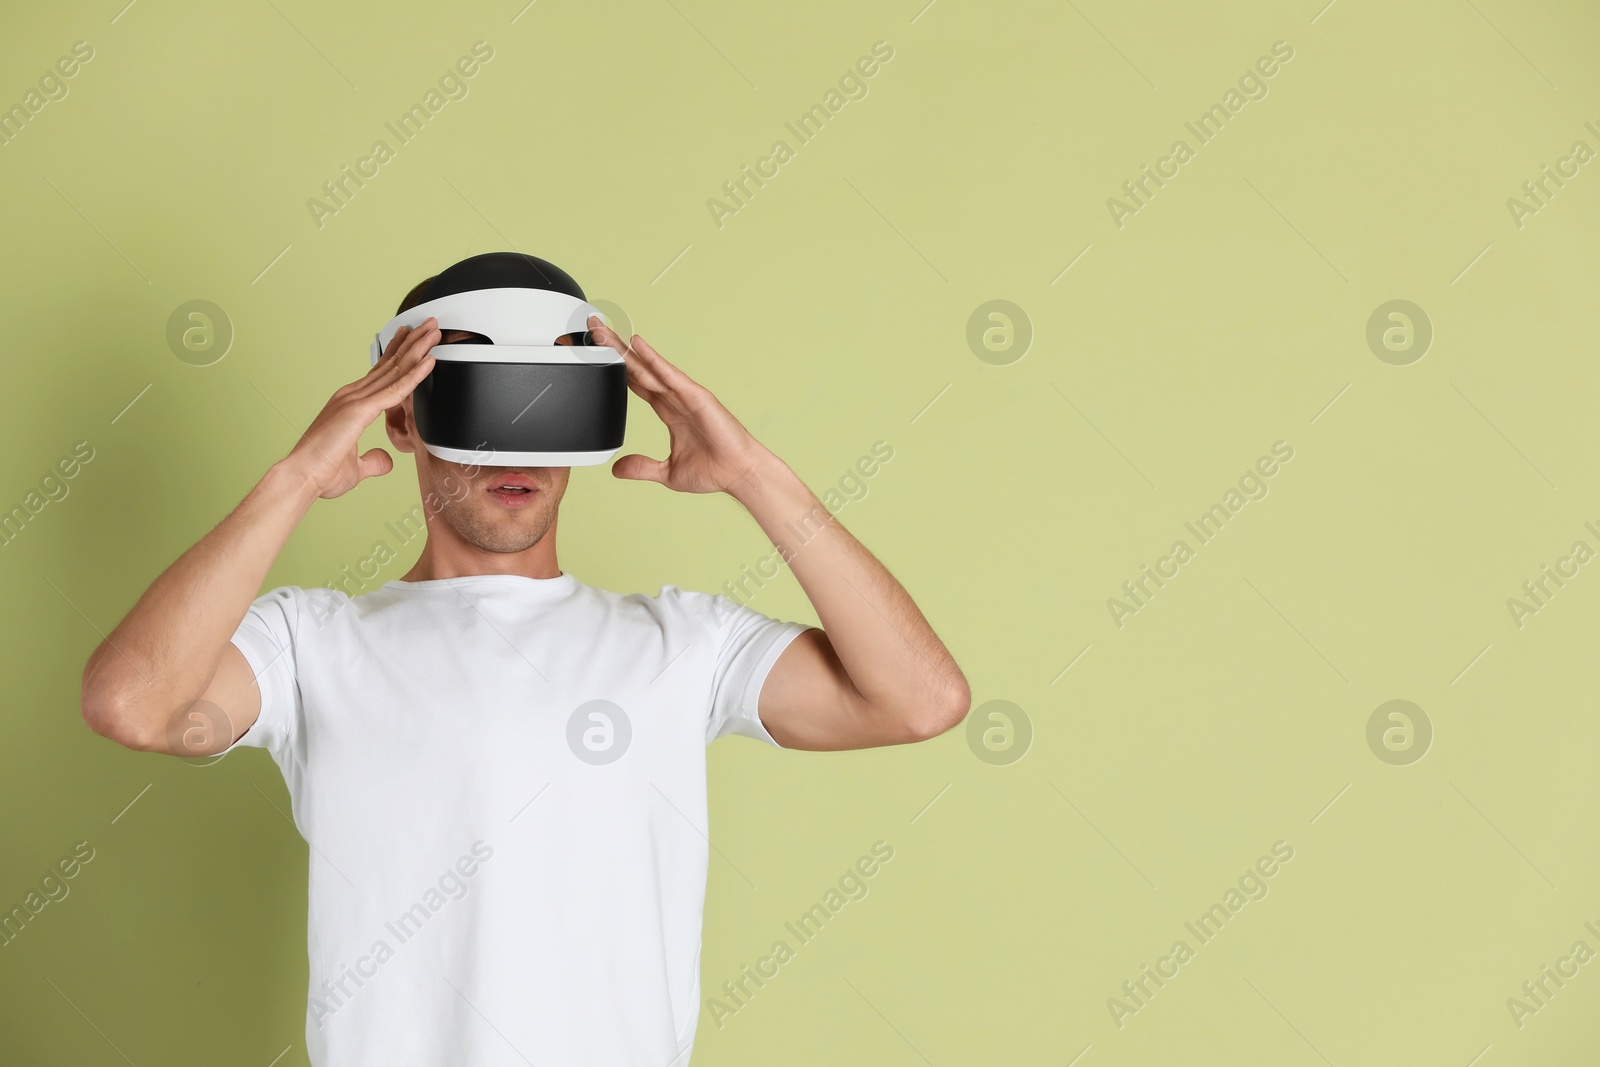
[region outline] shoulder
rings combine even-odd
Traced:
[[[273,625],[280,625],[294,635],[306,629],[319,629],[351,604],[352,599],[342,591],[331,587],[317,587],[305,588],[292,585],[277,587],[261,594],[253,602],[246,616]]]
[[[683,588],[675,584],[663,584],[655,595],[642,592],[623,594],[598,591],[603,596],[611,599],[621,611],[647,615],[665,624],[690,625],[709,633],[716,632],[733,620],[741,608],[726,596]]]

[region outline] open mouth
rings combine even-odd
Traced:
[[[536,492],[536,488],[521,481],[510,481],[492,486],[487,491],[504,506],[512,508],[519,508],[527,505]]]

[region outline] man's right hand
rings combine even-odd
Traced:
[[[128,747],[187,756],[211,755],[222,751],[260,718],[261,692],[249,662],[231,640],[287,539],[318,497],[338,497],[366,478],[392,471],[393,459],[381,448],[357,455],[360,434],[384,411],[402,403],[434,366],[429,351],[442,337],[432,318],[415,328],[398,330],[382,357],[362,379],[338,389],[286,458],[273,465],[235,510],[161,574],[91,656],[85,668],[82,689],[82,713],[90,728]],[[218,729],[189,730],[196,707],[208,707]]]
[[[361,434],[386,410],[401,403],[434,367],[430,349],[440,343],[441,332],[432,316],[415,329],[400,326],[381,357],[364,377],[338,389],[281,464],[305,479],[322,498],[335,498],[347,492],[365,478],[387,474],[394,468],[393,458],[380,447],[359,455],[356,450]]]

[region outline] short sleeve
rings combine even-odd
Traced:
[[[761,689],[773,665],[792,640],[812,627],[802,623],[775,619],[719,594],[707,597],[706,603],[716,627],[718,643],[711,690],[710,711],[706,734],[707,743],[728,734],[739,734],[779,746],[759,718],[758,703]]]
[[[297,735],[301,709],[294,645],[298,621],[298,587],[283,587],[263,594],[254,601],[231,639],[247,660],[260,690],[261,708],[258,718],[230,747],[249,746],[280,752]]]

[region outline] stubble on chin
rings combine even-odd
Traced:
[[[460,501],[448,504],[440,512],[447,523],[463,541],[483,551],[499,553],[518,553],[533,547],[548,533],[554,517],[546,503],[540,500],[531,508],[510,512],[476,501]]]

